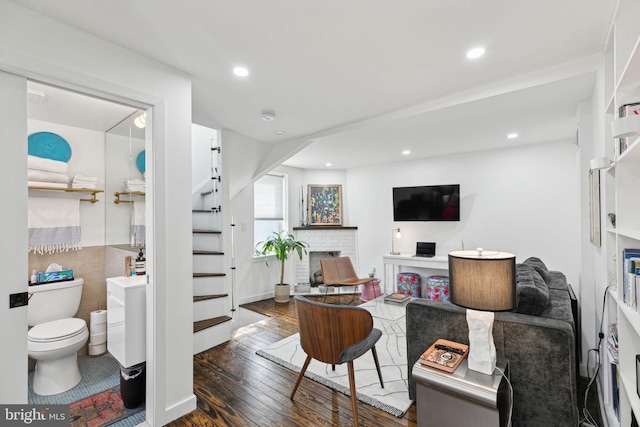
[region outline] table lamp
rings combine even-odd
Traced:
[[[516,308],[516,278],[515,255],[508,253],[496,251],[484,251],[479,248],[471,251],[453,251],[448,254],[449,272],[449,283],[450,301],[454,304],[467,308],[466,316],[469,330],[469,345],[468,368],[492,376],[496,366],[496,352],[492,332],[495,311],[507,311]]]
[[[400,252],[396,252],[394,248],[394,236],[399,239],[402,235],[401,234],[399,226],[398,228],[396,228],[392,229],[391,244],[391,250],[390,254],[393,255],[400,255]]]

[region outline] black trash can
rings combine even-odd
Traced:
[[[142,363],[128,367],[121,366],[120,371],[120,390],[122,399],[125,407],[130,409],[135,408],[144,403],[146,387],[145,362]]]

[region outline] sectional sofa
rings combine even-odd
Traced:
[[[564,274],[557,271],[549,271],[543,262],[537,258],[530,258],[517,265],[517,307],[515,311],[496,313],[493,333],[498,359],[508,360],[510,365],[510,378],[514,391],[513,426],[576,426],[579,422],[576,368],[576,311],[575,298]],[[412,367],[422,353],[435,341],[440,338],[468,344],[468,332],[465,309],[452,304],[414,298],[406,307],[407,347],[410,397],[416,400],[416,388],[411,376]]]

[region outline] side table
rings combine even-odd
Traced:
[[[469,370],[466,358],[452,374],[422,365],[419,361],[415,363],[411,376],[416,383],[416,406],[418,427],[433,426],[456,426],[465,427],[473,425],[507,427],[511,400],[508,383],[497,369],[492,376]],[[499,363],[498,367],[509,377],[509,367],[508,362]]]

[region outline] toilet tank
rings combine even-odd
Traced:
[[[28,325],[33,326],[55,320],[74,317],[78,310],[82,294],[82,288],[84,282],[82,278],[77,278],[71,281],[67,281],[35,285],[30,285],[28,290],[30,297],[28,304]]]

